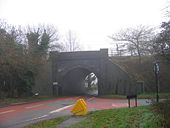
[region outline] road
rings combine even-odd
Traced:
[[[41,120],[43,120],[57,117],[67,115],[71,115],[70,111],[72,108],[74,104],[79,98],[83,98],[86,100],[89,112],[90,111],[92,111],[106,109],[117,108],[128,107],[128,104],[126,99],[107,99],[95,97],[65,97],[63,98],[59,98],[51,100],[24,104],[12,106],[4,107],[5,108],[0,108],[0,128],[21,128],[29,124],[37,122]],[[150,104],[145,100],[138,100],[138,105],[145,105]],[[132,99],[131,103],[134,105],[134,101]]]

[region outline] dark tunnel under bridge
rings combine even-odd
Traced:
[[[75,68],[70,71],[63,77],[61,82],[62,86],[62,95],[90,95],[88,88],[89,89],[90,89],[88,83],[88,81],[86,81],[87,76],[92,73],[91,71],[85,68]],[[92,93],[90,94],[92,95],[97,95],[95,94],[99,91],[97,90],[92,90],[96,92]]]

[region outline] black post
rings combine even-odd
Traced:
[[[130,109],[130,98],[128,98],[128,106]]]
[[[156,85],[156,102],[159,102],[159,64],[156,62],[155,61],[154,68],[155,75]]]
[[[159,102],[159,78],[158,74],[155,74],[156,80],[156,101]]]
[[[135,98],[135,105],[137,108],[137,95]]]

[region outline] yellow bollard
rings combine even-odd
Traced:
[[[87,105],[85,101],[83,100],[85,99],[80,99],[78,100],[77,100],[74,106],[71,111],[74,115],[86,115],[87,113]]]

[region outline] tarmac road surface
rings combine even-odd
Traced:
[[[78,96],[80,97],[69,97],[57,98],[52,100],[29,103],[18,105],[11,106],[0,108],[0,128],[21,128],[29,124],[34,123],[39,121],[62,116],[67,115],[71,115],[70,109],[71,110],[72,109],[74,104],[78,99],[83,98],[86,100],[89,112],[90,111],[92,111],[106,109],[119,108],[123,108],[128,107],[128,103],[126,99],[109,99],[94,97],[84,97]],[[150,102],[151,101],[139,99],[141,100],[138,100],[138,105],[148,105]],[[134,100],[131,100],[131,105],[133,106],[135,105]]]

